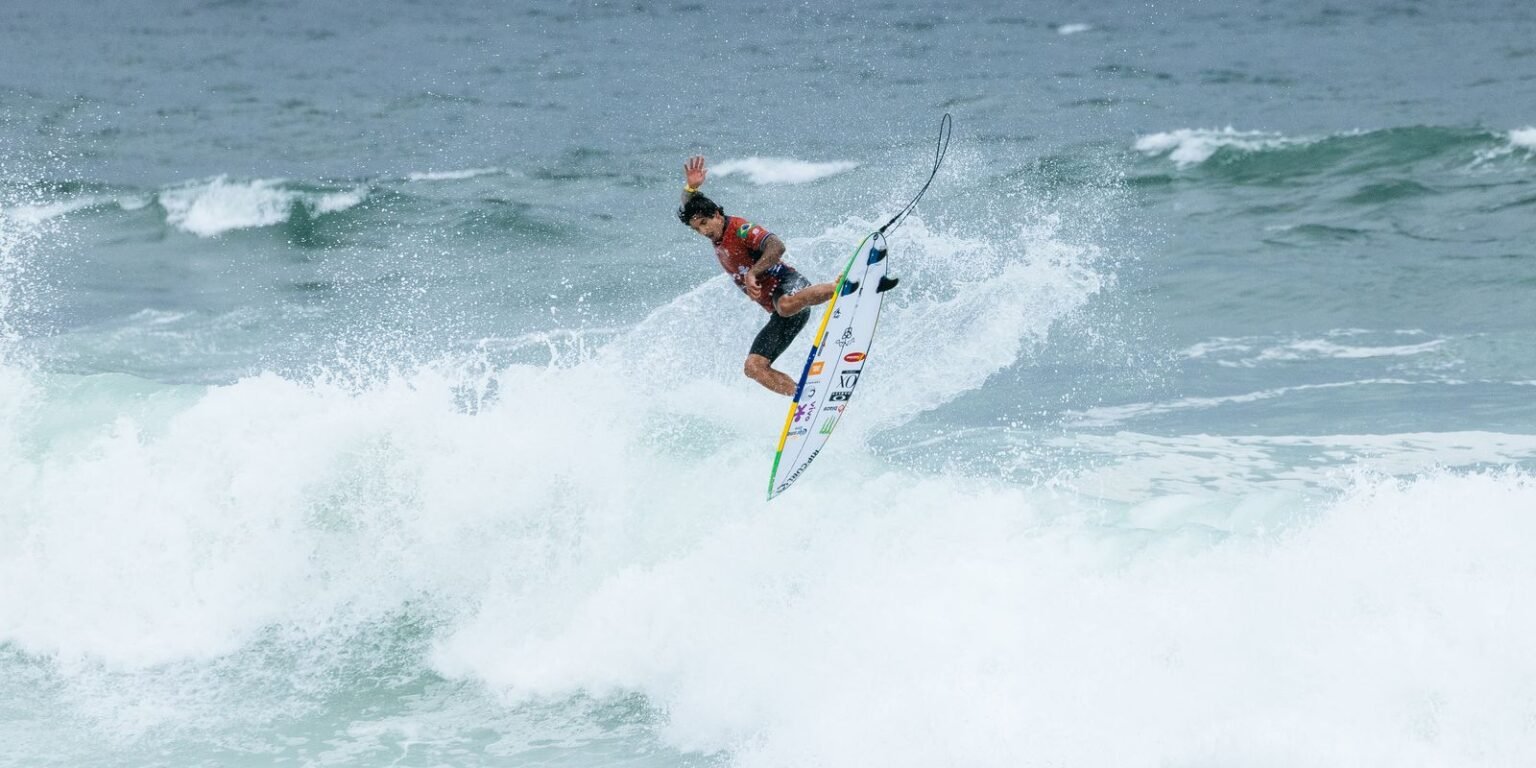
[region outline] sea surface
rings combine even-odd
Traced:
[[[1257,768],[1536,765],[1536,6],[1527,0],[1057,2],[838,0],[816,3],[244,0],[13,1],[0,28],[0,766],[421,766]],[[674,218],[686,157],[707,155],[711,197],[778,234],[796,268],[831,280],[862,237],[900,209],[929,175],[942,114],[955,120],[949,156],[916,211],[892,238],[893,293],[858,395],[825,452],[787,495],[763,500],[786,401],[742,376],[742,360],[765,315],[730,286],[705,242]],[[806,333],[779,362],[794,374],[810,345]]]

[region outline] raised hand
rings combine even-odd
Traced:
[[[684,166],[686,186],[693,189],[698,189],[704,184],[707,174],[705,164],[705,159],[701,154],[688,159]]]

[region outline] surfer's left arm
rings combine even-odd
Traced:
[[[743,281],[749,293],[753,298],[757,298],[761,290],[758,277],[780,263],[782,257],[785,251],[785,246],[775,235],[769,234],[764,241],[761,247],[761,254],[758,259],[746,273]]]

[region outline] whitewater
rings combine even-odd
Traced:
[[[1536,12],[1521,2],[1192,7],[862,3],[781,9],[590,3],[563,7],[190,4],[175,14],[132,0],[106,8],[28,7],[0,60],[0,478],[0,765],[33,766],[1018,766],[1524,766],[1536,759],[1536,439],[1536,113],[1530,69]],[[765,318],[720,274],[708,244],[674,218],[684,158],[708,155],[710,196],[780,236],[796,269],[824,280],[927,179],[939,114],[956,118],[946,167],[890,244],[897,276],[858,395],[817,463],[779,500],[761,498],[786,402],[742,376],[743,356]],[[780,359],[785,370],[810,349],[806,333]]]

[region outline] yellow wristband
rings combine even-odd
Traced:
[[[697,194],[699,190],[693,187],[685,185],[685,192],[691,194]]]

